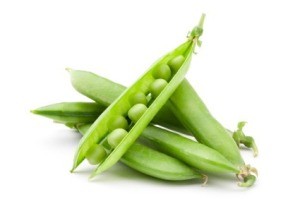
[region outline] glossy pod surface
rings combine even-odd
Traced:
[[[145,141],[153,145],[161,151],[166,153],[178,159],[195,168],[199,169],[204,172],[219,173],[239,173],[239,169],[230,162],[222,155],[217,151],[197,142],[166,130],[152,126],[148,126],[144,131],[141,138],[145,138]]]
[[[185,80],[184,80],[179,87],[178,87],[169,100],[170,106],[173,112],[182,123],[195,137],[198,141],[218,151],[226,157],[230,161],[237,166],[241,166],[245,164],[240,153],[239,149],[231,136],[227,131],[209,112],[207,108],[201,99],[197,94],[190,84]]]
[[[200,178],[206,181],[206,177],[194,169],[191,168],[182,162],[172,157],[152,149],[148,147],[138,143],[134,143],[123,156],[121,159],[121,162],[130,167],[140,172],[150,176],[165,180],[170,180],[174,181],[194,179],[195,178]],[[85,133],[92,124],[87,124],[85,125],[79,125],[78,130],[84,135]]]
[[[188,56],[193,48],[193,42],[187,41],[171,53],[166,55],[152,66],[148,72],[147,72],[129,88],[123,92],[121,96],[113,102],[93,124],[80,142],[74,159],[73,170],[84,160],[86,152],[92,144],[98,143],[109,133],[108,130],[109,122],[113,116],[126,115],[131,106],[129,102],[131,97],[138,92],[147,93],[150,84],[155,80],[150,71],[160,63],[166,62],[175,56],[185,54],[187,57],[185,65],[187,67],[182,67],[173,77],[169,84],[155,100],[155,103],[149,106],[147,111],[143,115],[132,127],[127,135],[122,141],[108,156],[104,162],[100,165],[98,167],[92,175],[93,176],[107,169],[116,163],[126,151],[133,143],[137,139],[141,132],[148,124],[174,91],[183,78],[187,71],[191,56]]]
[[[93,73],[87,71],[77,70],[69,70],[71,79],[72,86],[80,93],[88,97],[96,102],[101,106],[107,107],[117,99],[122,93],[122,92],[126,90],[126,87],[105,78],[97,75]],[[153,123],[172,129],[184,132],[186,131],[180,122],[171,111],[169,106],[167,102],[161,109],[153,119]],[[144,102],[146,100],[142,99]],[[100,115],[98,113],[97,117]]]
[[[90,102],[61,102],[63,103],[58,103],[42,107],[39,108],[31,111],[32,113],[36,114],[52,119],[57,122],[62,123],[66,123],[70,124],[75,123],[89,123],[94,122],[103,111],[107,108],[106,106]]]

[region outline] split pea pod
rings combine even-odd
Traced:
[[[91,72],[79,70],[75,70],[68,68],[71,79],[72,86],[80,93],[95,101],[97,103],[102,106],[108,107],[111,104],[121,95],[123,91],[125,91],[126,87],[122,85],[112,81],[106,78],[99,76],[96,74]],[[186,131],[180,122],[171,111],[167,102],[160,110],[151,122],[168,128],[182,132]]]
[[[81,140],[75,155],[72,171],[83,161],[91,145],[100,143],[108,134],[114,132],[115,129],[111,129],[111,123],[115,122],[116,118],[129,118],[131,119],[129,126],[123,125],[120,127],[128,131],[120,143],[112,150],[108,156],[96,169],[91,176],[92,177],[108,169],[115,164],[135,141],[160,109],[167,101],[172,94],[183,79],[188,69],[194,49],[198,42],[198,40],[202,33],[202,29],[204,18],[203,14],[198,27],[194,28],[188,40],[170,53],[164,56],[152,65],[149,70],[130,87],[123,92],[99,117],[93,124]],[[155,76],[157,68],[166,64],[169,66],[172,72],[172,76],[170,80],[163,79],[163,77],[156,79]],[[131,103],[138,93],[142,93],[151,98],[147,105],[147,106],[141,103],[135,104]],[[130,118],[130,115],[139,115],[138,117]]]
[[[164,180],[177,181],[199,178],[203,180],[206,184],[207,178],[205,175],[201,174],[196,170],[188,166],[182,162],[170,156],[150,148],[142,144],[138,143],[134,143],[122,157],[120,160],[122,163],[133,169],[150,176]],[[84,125],[76,125],[79,132],[83,135],[87,132],[91,125],[92,124],[86,124]],[[106,150],[110,150],[108,146],[106,146]]]

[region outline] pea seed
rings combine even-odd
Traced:
[[[115,148],[122,140],[127,134],[128,132],[126,130],[119,128],[113,131],[108,135],[107,140],[108,144],[113,148]]]
[[[108,129],[109,131],[113,131],[115,129],[120,128],[127,129],[128,127],[128,122],[125,117],[121,116],[116,116],[111,119],[110,120],[108,123]]]
[[[139,103],[144,104],[146,105],[148,101],[147,102],[147,98],[145,94],[141,92],[139,92],[135,93],[135,94],[131,96],[130,101],[132,105],[139,104]]]
[[[156,79],[150,86],[150,91],[152,95],[152,97],[156,98],[167,85],[169,83],[166,80],[162,79]]]
[[[88,150],[86,154],[86,158],[90,164],[95,165],[97,165],[101,163],[105,158],[107,154],[103,146],[101,145],[95,144],[91,146],[89,150]]]
[[[147,107],[143,104],[137,104],[133,106],[128,112],[128,116],[135,124],[138,121],[145,112],[147,109]]]
[[[153,77],[156,79],[163,79],[167,81],[169,81],[171,77],[171,73],[172,75],[170,67],[166,64],[162,64],[164,65],[160,65],[155,68],[154,69],[152,73]]]
[[[168,63],[169,67],[171,68],[172,72],[177,72],[178,70],[181,66],[185,60],[185,57],[182,55],[178,55],[180,56],[177,56],[171,59]]]

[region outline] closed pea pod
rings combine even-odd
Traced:
[[[225,158],[222,154],[215,150],[204,145],[174,133],[152,126],[148,126],[143,132],[142,136],[148,143],[152,144],[161,151],[166,153],[178,159],[195,168],[199,169],[204,172],[217,173],[232,173],[237,175],[243,182],[239,182],[239,186],[245,187],[252,186],[256,180],[256,177],[252,174],[257,172],[252,168],[248,165],[244,165],[240,166],[235,165]]]
[[[195,137],[198,141],[216,150],[226,157],[230,161],[236,166],[242,169],[246,170],[246,174],[241,178],[251,180],[251,182],[248,182],[249,185],[253,184],[255,180],[254,176],[250,178],[244,178],[247,176],[256,175],[256,168],[251,168],[247,165],[245,165],[244,161],[236,144],[234,140],[228,132],[211,114],[201,99],[190,85],[185,79],[179,86],[170,98],[170,107],[174,113],[177,117],[182,123]]]
[[[181,55],[185,57],[185,61],[176,73],[172,77],[170,81],[157,98],[151,104],[140,119],[132,126],[125,137],[121,142],[107,157],[102,164],[100,164],[91,176],[92,177],[106,170],[115,164],[135,141],[160,109],[165,103],[183,79],[185,74],[188,70],[194,48],[200,35],[198,35],[188,39],[188,40],[173,51],[160,59],[137,81],[130,87],[104,111],[102,115],[96,120],[80,142],[74,158],[73,170],[84,160],[86,152],[93,143],[98,143],[108,134],[107,123],[111,116],[112,115],[124,115],[130,108],[129,98],[133,93],[140,92],[146,93],[150,85],[154,80],[154,79],[151,73],[154,67],[167,62],[173,57]],[[204,17],[204,15],[201,20],[200,27],[202,28]]]
[[[40,115],[52,119],[57,122],[62,123],[90,123],[94,121],[106,108],[106,106],[94,103],[88,102],[61,102],[63,103],[59,103],[53,104],[36,109],[31,111],[32,113]]]

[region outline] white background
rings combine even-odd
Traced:
[[[186,198],[222,197],[227,198],[256,198],[264,195],[280,197],[298,193],[299,169],[299,142],[300,102],[299,91],[300,11],[297,1],[229,0],[225,1],[175,0],[155,1],[122,0],[100,1],[17,1],[0,1],[0,47],[1,125],[0,152],[1,156],[0,169],[0,198],[28,197],[33,198],[96,198],[111,197],[153,198],[157,197]],[[207,14],[202,46],[194,58],[187,77],[217,119],[228,128],[234,129],[238,121],[247,120],[246,133],[255,137],[260,151],[259,158],[253,159],[250,151],[243,151],[244,159],[259,170],[259,178],[254,188],[244,189],[237,187],[235,179],[220,179],[212,176],[206,187],[200,187],[200,181],[173,183],[153,179],[137,173],[122,165],[118,165],[92,182],[86,180],[93,168],[85,164],[74,174],[69,173],[74,153],[80,137],[64,127],[53,123],[49,120],[30,114],[28,110],[52,103],[64,101],[85,101],[89,99],[81,96],[72,89],[65,67],[92,71],[128,86],[157,59],[184,41],[187,33],[197,23],[202,11]]]

